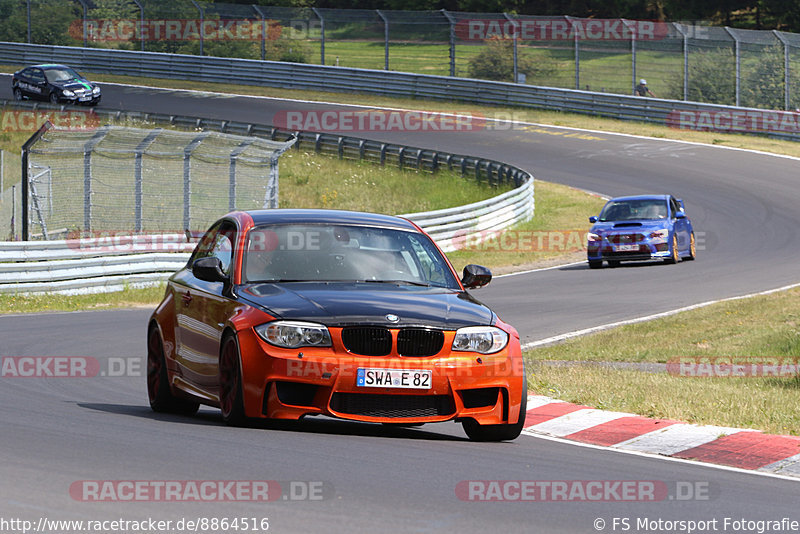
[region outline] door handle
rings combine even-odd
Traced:
[[[182,295],[182,300],[185,306],[189,306],[191,303],[193,298],[191,294],[187,291],[186,293]]]

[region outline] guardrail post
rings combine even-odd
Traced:
[[[441,9],[442,14],[446,17],[449,23],[449,43],[450,47],[449,54],[450,66],[450,70],[449,75],[453,77],[455,76],[455,69],[456,51],[455,46],[456,36],[455,27],[456,21],[445,9]]]
[[[325,66],[325,23],[324,19],[318,9],[312,7],[312,12],[319,18],[320,22],[320,31],[321,35],[320,44],[320,52],[321,64]]]
[[[404,163],[404,159],[405,147],[400,147],[398,153],[398,158],[399,170],[403,170]]]
[[[387,144],[383,143],[382,142],[380,149],[380,164],[381,166],[385,165]]]
[[[339,159],[343,159],[344,155],[343,142],[344,144],[344,137],[340,137],[338,138],[337,147],[337,152]]]
[[[367,142],[363,139],[362,138],[359,142],[359,159],[360,161],[364,159],[365,149],[365,142]]]

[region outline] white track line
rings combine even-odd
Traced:
[[[719,303],[744,299],[785,291],[800,287],[800,282],[782,287],[749,294],[708,301],[664,312],[597,326],[570,332],[531,342],[526,343],[522,345],[522,350],[526,350],[545,345],[557,343],[565,340],[621,326],[649,321],[674,315],[679,313],[704,307]]]

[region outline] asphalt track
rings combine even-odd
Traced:
[[[204,409],[194,418],[154,415],[147,406],[144,378],[132,370],[126,376],[65,379],[3,378],[0,388],[0,497],[2,518],[103,519],[269,517],[270,532],[603,532],[624,531],[612,518],[629,518],[632,532],[667,532],[677,528],[638,528],[637,520],[717,520],[716,529],[707,524],[705,531],[742,531],[723,527],[724,518],[759,520],[800,519],[796,507],[800,486],[796,481],[523,437],[511,443],[481,444],[467,442],[459,425],[441,424],[406,430],[318,419],[272,428],[228,429],[222,425],[217,411]],[[541,127],[460,132],[373,132],[360,135],[502,160],[527,169],[539,179],[563,183],[610,195],[666,191],[684,198],[696,230],[707,237],[696,261],[669,266],[660,264],[591,271],[581,265],[501,278],[475,294],[517,327],[526,341],[692,304],[798,282],[800,203],[797,160],[677,142]],[[111,357],[143,362],[147,309],[0,317],[0,356],[84,356],[97,358],[104,370]],[[270,503],[79,502],[69,495],[70,484],[83,480],[262,480],[322,482],[325,489],[322,500],[295,502],[281,498]],[[465,502],[455,494],[459,482],[470,480],[632,480],[665,482],[671,495],[656,502]],[[322,109],[320,105],[241,97],[227,97],[104,85],[104,107],[269,123],[279,109]],[[708,486],[708,498],[680,500],[675,488],[679,480]],[[2,83],[0,98],[10,98],[8,83]],[[606,526],[596,531],[595,519],[604,518]]]

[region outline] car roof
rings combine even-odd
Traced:
[[[68,66],[61,64],[40,64],[36,65],[32,65],[32,67],[40,68],[46,70],[46,69],[65,68],[72,68]]]
[[[304,223],[313,224],[343,224],[386,227],[405,230],[418,231],[415,225],[408,220],[398,217],[380,214],[362,212],[339,210],[313,209],[267,209],[263,210],[254,210],[245,212],[251,216],[255,225]]]
[[[615,197],[609,200],[609,202],[613,202],[633,200],[663,200],[665,201],[669,199],[671,195],[659,194],[661,195],[648,194],[650,195],[635,195],[629,196]]]

